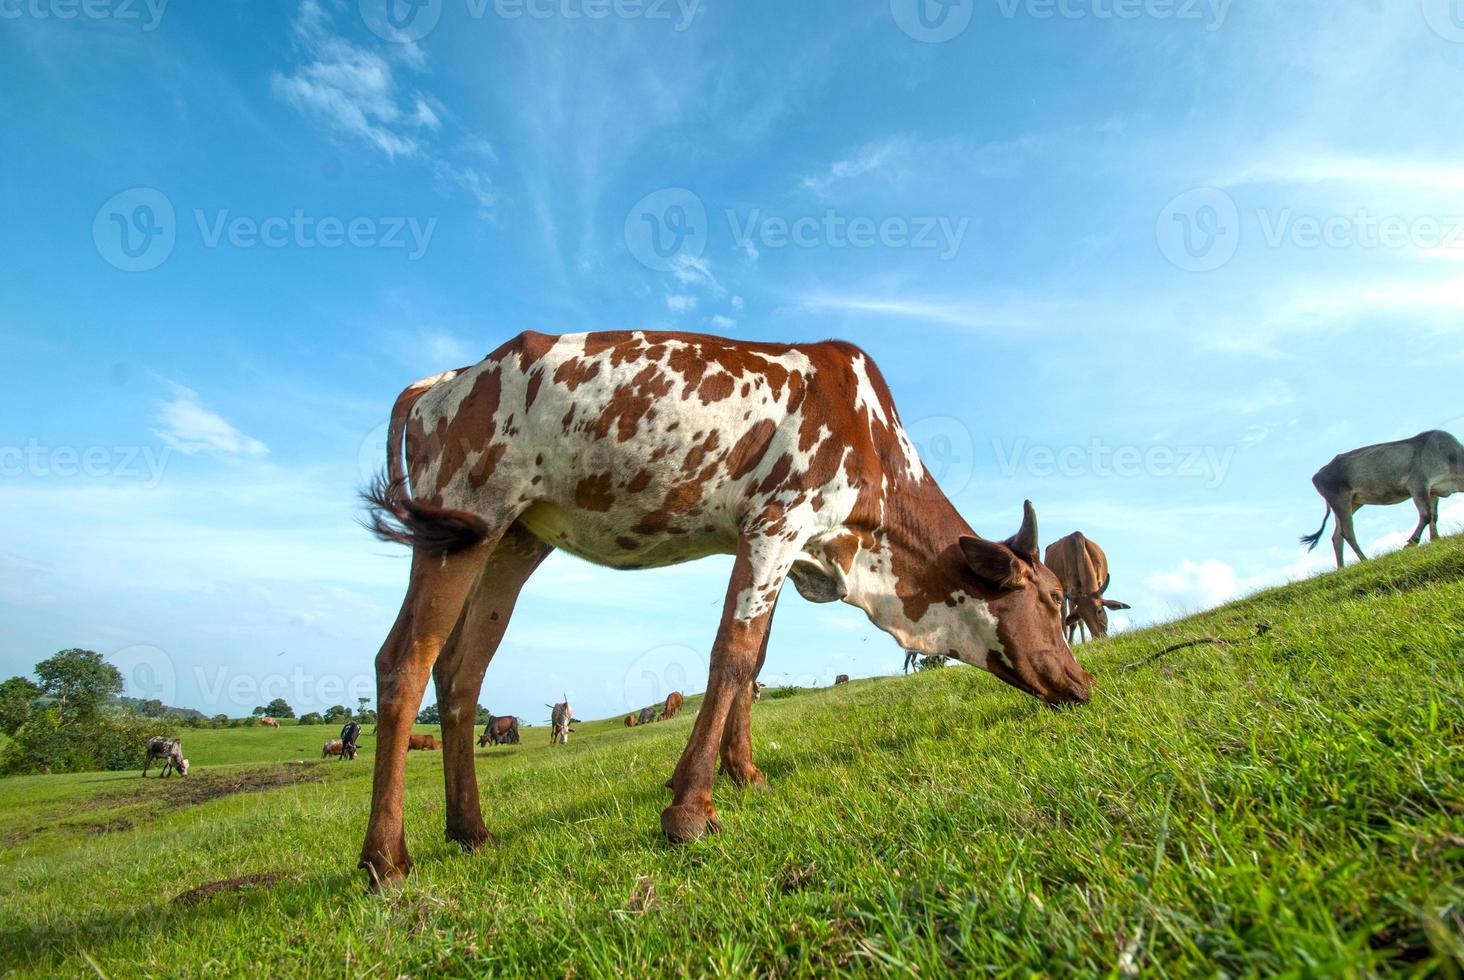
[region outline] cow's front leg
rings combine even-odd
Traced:
[[[767,778],[753,763],[751,750],[751,709],[753,701],[753,685],[763,669],[767,654],[774,610],[769,612],[768,621],[751,679],[738,693],[730,710],[721,745],[721,769],[737,786],[767,791]]]
[[[672,776],[673,802],[662,814],[662,829],[672,843],[686,843],[720,829],[711,798],[717,757],[729,715],[740,696],[750,697],[750,685],[755,675],[759,654],[763,650],[776,598],[798,549],[770,535],[746,534],[740,541],[717,638],[713,649],[707,691],[690,739]]]

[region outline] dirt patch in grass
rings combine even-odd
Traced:
[[[316,771],[317,767],[288,764],[213,772],[199,772],[189,776],[154,780],[132,789],[97,795],[95,799],[103,804],[122,805],[150,802],[174,807],[196,805],[238,793],[253,793],[306,783],[319,783],[327,781],[324,775]]]
[[[284,878],[284,872],[269,872],[265,873],[242,876],[213,882],[194,888],[180,894],[173,899],[173,904],[194,905],[221,893],[234,893],[257,887],[270,885]]]

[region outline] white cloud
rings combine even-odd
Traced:
[[[207,452],[235,456],[262,456],[268,454],[268,449],[263,442],[245,435],[225,419],[201,405],[196,392],[180,385],[173,385],[174,397],[160,405],[157,420],[162,426],[153,433],[173,450],[189,455]]]
[[[711,317],[710,323],[715,329],[723,331],[732,331],[737,325],[737,320],[718,314]]]
[[[880,171],[904,152],[907,146],[906,141],[897,137],[868,144],[858,150],[849,158],[835,161],[821,174],[807,176],[800,182],[802,187],[820,196],[826,196],[836,184]]]
[[[1459,164],[1399,159],[1315,155],[1307,157],[1290,156],[1252,163],[1221,183],[1225,186],[1278,183],[1296,184],[1343,183],[1378,187],[1405,188],[1409,190],[1456,191],[1464,189],[1464,169]]]
[[[684,313],[695,309],[698,304],[698,300],[695,296],[683,294],[673,294],[666,297],[667,308],[674,313]]]

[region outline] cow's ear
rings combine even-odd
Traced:
[[[1131,606],[1125,603],[1113,600],[1104,600],[1104,605],[1107,609],[1114,610],[1128,610],[1132,608]]]
[[[1014,551],[1003,543],[992,542],[970,536],[962,536],[959,543],[968,566],[976,575],[999,589],[1013,589],[1021,586],[1025,581],[1025,573],[1022,561]]]
[[[848,585],[836,566],[827,568],[806,559],[798,559],[792,566],[789,575],[800,595],[808,601],[821,604],[839,601],[848,596]]]
[[[1078,625],[1081,620],[1081,614],[1074,612],[1069,614],[1064,623],[1065,626],[1073,626]]]

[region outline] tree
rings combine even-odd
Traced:
[[[481,725],[486,725],[492,716],[488,709],[481,705],[478,705],[476,715],[476,724]]]
[[[275,698],[265,707],[265,714],[274,718],[294,718],[295,714],[293,708],[282,698]]]
[[[435,702],[424,707],[417,717],[417,724],[428,725],[436,725],[440,724],[440,714],[438,705]]]
[[[257,717],[263,716],[268,713],[266,708],[263,706],[256,706],[252,712],[252,716]]]
[[[33,703],[42,694],[42,689],[28,678],[16,676],[0,683],[0,732],[11,737],[30,719],[34,711]]]
[[[368,697],[357,697],[358,704],[357,715],[364,714],[366,711],[371,699]]]
[[[323,716],[324,722],[333,724],[338,723],[342,723],[350,719],[352,715],[352,710],[342,705],[334,705],[327,709]]]
[[[63,718],[70,716],[82,718],[95,714],[99,706],[122,691],[123,681],[120,672],[92,650],[69,649],[37,664],[34,672],[41,682],[43,694],[52,699],[58,714]]]
[[[312,725],[320,725],[325,723],[325,720],[320,713],[310,712],[301,716],[298,723],[302,726]]]
[[[144,716],[158,718],[163,717],[168,713],[160,699],[149,699],[137,709],[138,713]]]

